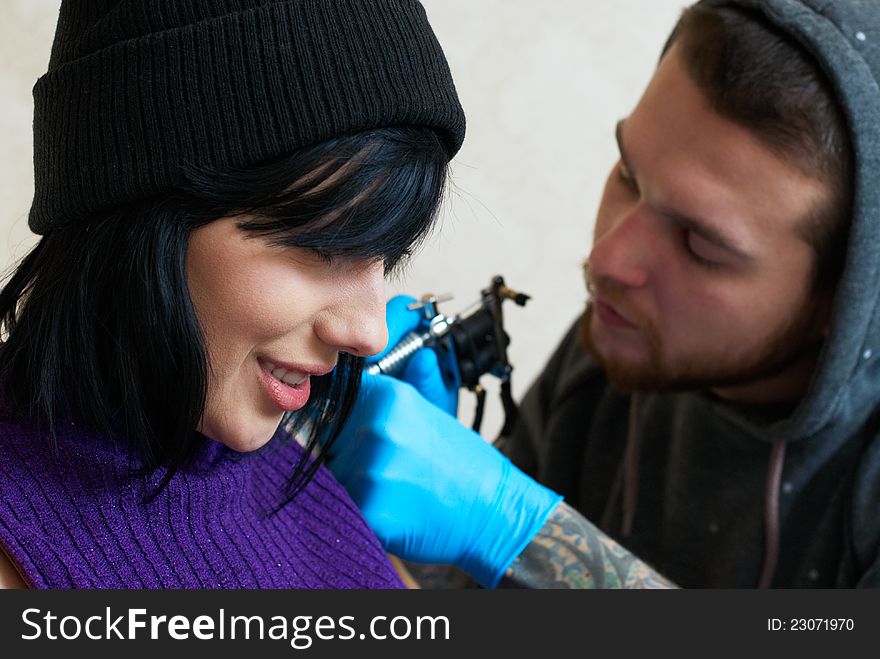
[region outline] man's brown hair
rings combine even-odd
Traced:
[[[731,7],[713,7],[698,3],[684,11],[663,52],[678,44],[686,70],[719,114],[753,132],[760,141],[807,176],[828,184],[831,194],[827,202],[814,210],[801,226],[801,234],[816,254],[813,283],[815,290],[834,286],[843,267],[852,208],[853,184],[853,157],[845,118],[837,102],[833,87],[816,60],[791,38],[773,26],[759,13]]]

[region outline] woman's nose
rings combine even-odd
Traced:
[[[380,352],[387,345],[388,337],[385,313],[385,296],[384,263],[377,262],[353,268],[345,283],[340,283],[340,290],[344,292],[316,324],[316,330],[323,342],[335,347],[340,351],[362,357],[366,357]]]

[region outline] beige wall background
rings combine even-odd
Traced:
[[[503,274],[509,285],[533,296],[526,308],[505,305],[516,398],[520,398],[586,300],[580,267],[590,248],[595,213],[608,170],[617,157],[612,131],[617,120],[629,112],[649,79],[665,39],[686,0],[422,0],[448,59],[469,121],[466,142],[453,164],[453,185],[437,231],[400,279],[389,283],[389,293],[451,293],[456,297],[443,308],[448,314],[465,309],[495,274]],[[46,68],[60,0],[0,0],[4,19],[0,24],[0,195],[0,265],[7,269],[35,243],[26,221],[33,190],[31,129],[33,84]],[[502,415],[494,379],[485,377],[489,395],[482,434],[491,438],[500,427]],[[470,395],[462,397],[461,418],[469,422],[473,407]]]

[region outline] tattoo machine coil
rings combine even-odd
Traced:
[[[478,379],[487,372],[500,380],[500,395],[505,414],[501,436],[509,435],[516,420],[517,408],[511,393],[511,375],[513,368],[508,359],[507,350],[510,339],[504,329],[502,306],[503,300],[511,300],[519,306],[525,306],[530,296],[507,287],[502,276],[495,276],[488,287],[483,289],[479,300],[459,314],[447,316],[439,311],[438,304],[449,301],[452,297],[427,294],[407,308],[422,310],[428,323],[427,330],[410,332],[384,357],[366,369],[369,373],[394,375],[400,372],[410,356],[423,347],[432,347],[442,354],[452,351],[461,377],[461,387],[471,391],[478,397],[472,429],[479,431],[482,421],[486,393]]]

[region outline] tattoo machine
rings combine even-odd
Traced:
[[[447,360],[441,358],[453,350],[461,379],[461,387],[471,391],[478,397],[472,428],[478,433],[482,422],[486,393],[478,379],[487,372],[500,380],[500,395],[505,414],[501,436],[509,435],[516,420],[517,408],[511,393],[511,375],[513,368],[508,359],[507,350],[510,340],[503,326],[502,302],[509,299],[519,306],[525,306],[530,296],[507,287],[502,276],[495,276],[488,287],[482,290],[480,299],[459,314],[448,316],[439,311],[438,304],[451,300],[451,296],[424,295],[419,301],[410,304],[408,308],[422,310],[429,324],[427,330],[410,332],[384,357],[366,369],[368,373],[394,375],[400,372],[410,356],[422,347],[432,347],[439,352],[441,365]]]

